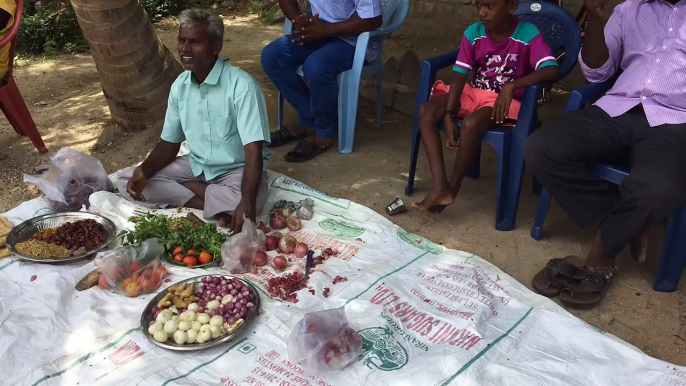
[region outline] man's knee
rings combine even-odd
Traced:
[[[303,74],[308,84],[314,84],[324,82],[336,81],[337,74],[330,73],[326,71],[326,67],[322,65],[318,57],[310,56],[304,63],[302,68]]]
[[[280,60],[283,60],[285,55],[287,54],[285,50],[286,46],[283,41],[284,38],[279,38],[266,45],[263,49],[261,55],[261,63],[264,69],[266,70],[271,68],[278,67]]]
[[[420,122],[434,124],[434,117],[436,114],[436,108],[435,104],[428,101],[420,106],[418,113],[418,118]],[[423,128],[426,125],[422,125]]]
[[[127,195],[126,190],[127,192],[127,188],[128,182],[131,178],[133,169],[131,168],[130,168],[125,170],[118,176],[117,181],[117,186],[119,193],[123,195]]]
[[[478,136],[480,138],[483,134],[491,125],[490,121],[490,117],[485,116],[480,114],[470,114],[463,119],[460,129],[460,136],[464,136],[465,138]]]
[[[555,149],[559,146],[555,138],[555,130],[552,130],[548,127],[544,126],[530,135],[525,142],[524,151],[525,162],[531,169],[535,171],[540,169],[541,164],[558,158],[553,154]]]

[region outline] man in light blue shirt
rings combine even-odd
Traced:
[[[267,194],[267,184],[263,174],[272,153],[265,146],[270,140],[264,95],[258,82],[247,73],[226,63],[218,57],[222,48],[224,27],[221,19],[207,10],[186,10],[179,15],[180,25],[177,47],[182,64],[185,70],[172,85],[161,139],[143,163],[122,173],[118,181],[119,191],[125,198],[139,201],[141,205],[149,207],[182,206],[204,210],[204,218],[219,216],[220,225],[227,226],[235,233],[242,231],[243,214],[253,221],[265,203]],[[176,157],[184,139],[189,147],[189,156]]]
[[[282,128],[271,134],[271,146],[278,147],[293,141],[300,140],[294,150],[285,155],[286,161],[299,162],[307,161],[330,148],[337,134],[338,108],[338,86],[337,77],[341,73],[352,68],[357,37],[360,33],[377,29],[382,25],[381,0],[310,0],[312,15],[301,14],[296,0],[279,0],[280,6],[285,16],[294,22],[294,29],[292,33],[270,43],[263,50],[261,60],[267,75],[284,97],[298,112],[297,124],[288,129]],[[367,60],[374,60],[378,54],[378,42],[370,42],[366,55]],[[310,127],[315,127],[315,141],[307,140],[306,130]],[[295,69],[302,64],[306,84],[297,74]]]

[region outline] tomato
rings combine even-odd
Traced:
[[[121,288],[125,290],[131,283],[135,284],[135,280],[134,282],[133,278],[126,278],[121,282],[120,287]]]
[[[186,251],[186,255],[192,255],[197,254],[197,251],[193,249],[190,249]]]
[[[205,264],[211,262],[212,260],[212,256],[210,253],[203,251],[204,252],[200,252],[198,259],[201,264]]]
[[[109,288],[110,286],[108,281],[104,275],[101,275],[98,281],[98,287],[105,290]]]
[[[140,295],[140,288],[138,284],[133,282],[132,282],[125,287],[125,292],[127,296],[132,297],[136,297]]]
[[[198,261],[196,257],[192,256],[185,256],[182,261],[185,264],[190,267],[196,266]]]
[[[183,248],[180,246],[178,246],[173,250],[172,255],[175,255],[179,253],[183,253]]]
[[[129,272],[134,273],[135,273],[143,267],[141,263],[137,262],[134,262],[129,265]]]
[[[174,255],[173,260],[179,262],[181,262],[183,260],[184,256],[182,253],[177,253],[179,254]]]

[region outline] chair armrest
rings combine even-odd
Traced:
[[[18,0],[17,3],[16,11],[14,16],[13,23],[8,32],[6,36],[0,39],[0,48],[5,46],[13,41],[17,35],[21,21],[23,12],[23,8],[24,4],[23,0]]]
[[[284,25],[284,35],[286,35],[290,33],[293,29],[293,25],[292,21],[288,18],[285,18]]]
[[[605,82],[599,83],[591,83],[572,91],[565,111],[570,111],[583,108],[589,101],[597,99],[607,92],[611,88],[616,79],[612,79]]]
[[[436,75],[438,71],[449,66],[454,63],[456,57],[460,49],[432,58],[423,61],[421,65],[421,70],[419,83],[417,93],[417,98],[415,112],[415,121],[417,120],[419,108],[426,102],[428,101],[433,85],[436,79]]]

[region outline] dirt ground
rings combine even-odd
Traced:
[[[0,176],[1,212],[40,194],[36,188],[22,182],[22,173],[34,173],[34,166],[47,163],[49,157],[62,147],[70,147],[99,157],[109,173],[130,165],[144,157],[158,138],[159,131],[153,129],[136,133],[126,133],[109,122],[109,113],[103,97],[95,67],[89,55],[60,56],[54,60],[21,62],[16,69],[15,78],[50,151],[47,155],[39,155],[28,140],[17,136],[5,119],[0,119]],[[482,158],[482,178],[465,182],[456,203],[439,215],[409,213],[397,216],[392,220],[407,230],[427,237],[448,247],[472,252],[490,261],[526,285],[549,258],[586,253],[593,231],[579,231],[562,211],[553,203],[545,228],[545,239],[537,243],[529,235],[537,201],[531,193],[530,175],[525,182],[516,229],[507,233],[494,230],[496,173],[494,151],[485,146]],[[305,164],[287,164],[282,157],[289,149],[276,149],[270,168],[286,174],[328,194],[353,200],[386,215],[383,208],[396,197],[418,201],[430,186],[430,177],[424,154],[420,154],[418,176],[413,197],[405,198],[404,191],[407,179],[412,117],[388,109],[384,110],[382,131],[374,130],[374,103],[363,99],[360,103],[353,155],[341,155],[332,150]],[[620,257],[621,273],[600,307],[593,310],[573,313],[595,326],[624,339],[650,355],[680,365],[686,365],[686,310],[683,283],[676,293],[657,293],[652,290],[652,282],[661,248],[663,229],[653,233],[649,262],[641,266],[632,262],[626,253]],[[276,92],[260,67],[261,48],[282,33],[282,25],[266,26],[251,16],[226,17],[227,29],[225,47],[221,55],[253,75],[263,86],[268,103],[270,120],[276,123]],[[418,37],[409,26],[404,28],[386,41],[384,57],[398,57],[408,49],[414,49],[422,59],[453,49],[458,39],[435,40]],[[175,48],[176,26],[173,19],[157,25],[159,37],[171,48]],[[540,110],[543,121],[561,112],[567,97],[562,93]],[[288,108],[286,124],[295,120],[292,111]],[[579,84],[578,75],[564,83]],[[452,162],[453,155],[446,155],[447,161]]]

